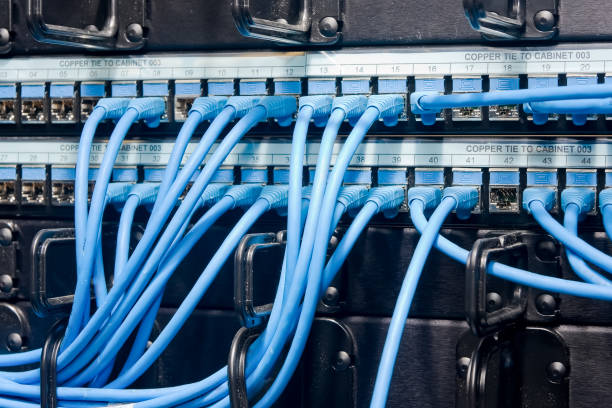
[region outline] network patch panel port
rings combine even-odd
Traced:
[[[180,122],[185,121],[188,115],[192,105],[196,98],[201,95],[201,86],[200,81],[175,81],[174,117],[174,120]]]
[[[491,185],[489,195],[489,212],[494,213],[519,213],[519,191],[518,187],[508,186],[498,186],[492,187]]]
[[[461,77],[459,78],[453,78],[453,93],[460,94],[478,93],[482,92],[482,77]],[[459,108],[452,108],[452,121],[480,121],[482,118],[481,107],[461,107]]]
[[[31,205],[44,205],[46,200],[45,197],[46,172],[44,166],[22,166],[21,200],[22,204]]]
[[[482,190],[481,188],[483,179],[482,178],[482,173],[481,169],[463,168],[452,168],[452,186],[461,186],[472,187],[478,190],[478,204],[473,209],[472,213],[477,214],[481,212]]]
[[[52,182],[52,205],[70,205],[74,204],[74,182],[62,181],[64,182]]]
[[[17,175],[16,170],[16,166],[6,166],[4,167],[0,167],[0,204],[16,204],[16,181]]]
[[[160,118],[161,122],[168,122],[168,100],[169,90],[167,81],[144,81],[142,85],[142,95],[145,97],[160,97],[164,99],[165,108],[164,112]]]
[[[15,84],[9,84],[5,85],[0,85],[0,123],[15,123],[16,121],[15,102],[17,94]]]
[[[80,117],[83,122],[87,120],[93,110],[100,99],[104,98],[106,94],[104,82],[82,82],[80,88]]]
[[[499,169],[490,169],[489,174],[489,213],[518,213],[520,210],[519,186],[520,182],[519,169],[514,169],[501,168]]]
[[[512,121],[519,120],[519,110],[517,105],[495,105],[489,107],[489,120],[494,121]],[[490,92],[517,90],[519,89],[519,77],[494,77],[489,80]]]
[[[415,77],[415,91],[420,92],[433,93],[444,94],[445,90],[444,79],[443,77]],[[437,113],[435,120],[438,121],[444,121],[444,113]],[[420,116],[416,116],[416,121],[420,121],[422,120]]]
[[[66,205],[73,205],[75,199],[74,195],[75,191],[75,186],[74,182],[75,178],[75,168],[67,166],[55,166],[51,168],[51,200],[52,204],[61,206]]]
[[[97,177],[99,169],[100,168],[94,167],[92,167],[88,169],[88,201],[90,201],[93,195],[94,187],[95,189],[95,184]]]
[[[517,105],[499,105],[497,106],[493,106],[489,107],[489,119],[494,121],[519,120],[519,113]]]
[[[56,123],[73,123],[76,121],[74,107],[75,100],[74,99],[74,84],[70,83],[65,84],[63,83],[52,83],[50,86],[50,92],[51,106],[50,110],[51,118],[51,122]]]
[[[38,84],[22,84],[21,91],[21,95],[22,99],[21,104],[21,122],[27,124],[37,124],[46,122],[45,103],[45,85],[42,83]]]

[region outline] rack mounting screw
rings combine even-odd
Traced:
[[[457,372],[459,376],[463,377],[466,375],[469,368],[470,362],[471,364],[471,359],[467,357],[462,357],[457,360]]]
[[[334,18],[329,16],[321,19],[318,26],[320,33],[325,37],[332,37],[336,35],[339,29],[338,21]]]
[[[0,276],[0,291],[7,293],[11,291],[13,287],[13,280],[11,276],[7,274],[3,274],[1,275]]]
[[[551,382],[558,382],[564,378],[567,372],[567,370],[564,364],[560,362],[553,362],[548,365],[546,370],[548,378]]]
[[[143,38],[144,33],[143,28],[140,24],[134,23],[127,25],[126,34],[126,36],[129,41],[134,42],[140,42]]]
[[[336,359],[334,364],[334,368],[338,371],[343,371],[347,369],[350,365],[351,361],[351,356],[350,358],[349,354],[344,351],[339,351],[337,354]]]
[[[332,286],[328,287],[325,293],[323,298],[323,302],[328,306],[333,306],[337,305],[339,297],[339,293],[338,289]]]
[[[13,238],[13,234],[12,230],[8,227],[4,226],[6,227],[0,228],[0,245],[5,246],[7,246],[11,244]]]
[[[502,297],[497,293],[495,292],[491,292],[486,295],[486,308],[488,312],[492,312],[498,310],[502,307],[503,301]]]
[[[3,27],[4,28],[0,28],[0,45],[3,45],[1,46],[8,44],[10,40],[10,34],[9,30]]]
[[[7,344],[10,350],[13,351],[19,351],[21,348],[23,344],[23,340],[20,334],[13,332],[8,335],[7,340]]]
[[[541,31],[549,31],[554,28],[555,22],[555,17],[553,13],[548,10],[540,10],[535,14],[534,19],[534,23],[537,29]]]
[[[554,315],[557,308],[557,304],[556,300],[552,295],[548,294],[540,294],[536,299],[536,307],[539,313],[543,315]]]

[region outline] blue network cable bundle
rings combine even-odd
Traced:
[[[557,1],[521,0],[508,14],[463,2],[470,27],[484,34],[465,45],[412,46],[405,40],[389,46],[362,44],[351,39],[350,12],[332,2],[304,2],[301,24],[265,19],[248,1],[233,1],[231,33],[264,40],[254,44],[221,38],[210,52],[214,36],[182,50],[173,44],[184,32],[163,44],[154,28],[163,5],[128,9],[110,0],[107,21],[83,29],[46,23],[41,1],[32,0],[26,9],[28,37],[23,38],[19,20],[0,25],[0,52],[7,53],[0,66],[0,408],[145,407],[336,407],[577,408],[609,405],[612,382],[612,163],[612,50],[609,42],[543,45],[535,40],[565,39]],[[267,41],[291,44],[291,49],[255,50]],[[512,39],[520,48],[488,40]],[[186,33],[193,23],[184,15]]]

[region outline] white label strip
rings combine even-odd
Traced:
[[[612,168],[612,140],[599,140],[593,143],[554,141],[507,140],[482,142],[458,141],[454,140],[441,142],[413,139],[404,141],[390,140],[368,140],[360,145],[351,161],[352,166],[371,166],[394,167],[422,166],[435,167],[445,166],[468,167],[532,167],[555,168]],[[78,143],[59,141],[37,141],[0,139],[0,164],[32,164],[75,165]],[[244,142],[237,145],[224,163],[228,165],[255,166],[267,165],[288,167],[291,150],[290,142]],[[161,166],[166,165],[174,144],[168,141],[150,142],[129,141],[123,144],[117,159],[117,165],[133,165]],[[93,165],[100,164],[106,147],[105,143],[93,143],[90,160]],[[318,143],[308,143],[306,150],[305,164],[315,166],[319,147]],[[195,149],[196,143],[191,143],[187,149],[183,163]],[[333,151],[334,159],[340,152],[342,144],[336,144]]]
[[[0,60],[0,81],[7,82],[114,80],[186,79],[263,78],[278,78],[352,76],[461,75],[505,75],[532,74],[555,75],[559,73],[599,73],[612,72],[612,49],[590,48],[586,45],[580,49],[559,46],[551,48],[527,48],[523,49],[482,47],[469,49],[456,47],[406,48],[382,48],[371,50],[353,50],[306,52],[268,52],[185,54],[152,54],[140,56],[98,57],[63,56],[59,57],[19,57]]]

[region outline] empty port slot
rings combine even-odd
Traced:
[[[187,117],[193,103],[196,97],[175,97],[175,121],[184,121]]]
[[[188,193],[192,187],[193,186],[193,182],[189,182],[186,186],[184,190],[181,195],[180,194],[179,200],[182,201]]]
[[[465,107],[461,108],[452,108],[452,120],[481,120],[481,111],[480,107]]]
[[[497,106],[489,106],[489,116],[490,120],[519,120],[519,113],[517,105],[499,105]]]
[[[52,182],[52,203],[55,205],[70,205],[74,204],[74,183],[66,181],[67,182]]]
[[[0,122],[4,122],[13,123],[15,122],[15,100],[0,100]]]
[[[88,184],[88,200],[91,200],[95,186],[95,181],[89,181]]]
[[[74,107],[74,101],[71,99],[52,99],[51,102],[51,122],[75,122]]]
[[[81,120],[84,121],[89,117],[95,106],[101,98],[81,98],[80,111],[81,116]]]
[[[43,181],[22,181],[22,204],[45,204],[45,199],[44,188],[45,182]]]
[[[46,117],[44,110],[44,101],[41,99],[26,99],[22,100],[21,119],[22,123],[45,123]]]
[[[518,196],[518,188],[514,187],[490,187],[489,200],[489,212],[507,212],[518,213],[519,209]]]
[[[14,204],[16,200],[16,194],[15,196],[16,188],[16,181],[0,181],[0,204]]]

